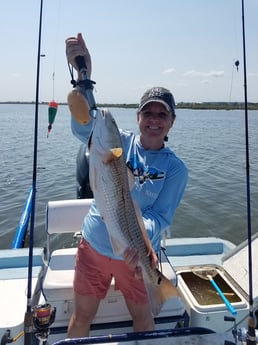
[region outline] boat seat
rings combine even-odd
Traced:
[[[88,212],[91,206],[93,199],[76,199],[72,200],[48,201],[46,209],[46,221],[47,243],[47,260],[49,263],[50,257],[50,249],[51,235],[56,234],[75,233],[81,231],[83,220],[85,216]]]
[[[74,271],[75,259],[77,248],[68,248],[64,249],[60,249],[53,251],[48,267],[43,286],[44,286],[44,293],[46,297],[50,300],[73,299],[73,281]],[[168,262],[163,261],[161,265],[161,270],[164,275],[175,285],[177,284],[177,278],[175,273],[171,266]],[[114,282],[112,281],[111,285],[111,289],[114,290]]]
[[[43,284],[43,293],[47,301],[58,308],[56,319],[62,320],[70,317],[73,307],[73,282],[75,259],[77,248],[64,248],[55,250],[50,254],[49,252],[49,259],[47,271]],[[51,235],[57,233],[72,233],[79,231],[85,215],[88,211],[92,203],[92,199],[78,199],[70,201],[53,201],[48,203],[47,208],[47,223],[48,242],[50,242]],[[114,322],[130,320],[129,314],[121,292],[114,289],[114,280],[112,280],[110,288],[105,299],[101,301],[97,314],[93,323],[104,322]],[[185,312],[185,307],[180,297],[176,296],[167,301],[164,305],[161,312],[164,317],[178,316],[182,317]],[[165,276],[175,285],[177,284],[177,277],[173,269],[164,254],[160,257],[162,262],[160,269]]]
[[[43,284],[43,290],[46,301],[61,310],[62,315],[57,311],[59,319],[70,317],[73,307],[73,282],[76,248],[69,248],[67,249],[60,249],[56,250],[52,253],[45,278]],[[101,301],[97,314],[93,323],[112,322],[130,320],[130,316],[123,298],[122,293],[114,288],[114,279],[112,279],[111,285],[105,299]],[[183,316],[185,312],[185,307],[180,297],[173,297],[166,302],[163,307],[161,313],[162,317],[168,317]],[[175,284],[176,282],[176,275],[168,262],[162,262],[162,273]]]

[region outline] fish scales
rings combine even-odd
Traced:
[[[121,245],[116,252],[117,255],[121,255],[128,246],[137,248],[144,263],[149,265],[149,259],[148,255],[149,251],[143,238],[142,233],[130,193],[125,159],[123,154],[117,159],[110,161],[109,164],[103,163],[103,157],[108,153],[104,151],[102,155],[98,155],[99,159],[97,160],[92,147],[90,164],[94,164],[99,166],[94,172],[95,187],[98,186],[94,191],[94,195],[99,211],[102,216],[105,223],[109,231],[109,223],[111,236],[113,238],[112,242],[120,240],[116,237],[119,236],[125,241],[123,246],[123,242],[120,238]],[[118,135],[117,140],[111,142],[111,148],[113,147],[122,146],[119,132],[117,131]],[[149,269],[149,279],[153,279],[154,282],[157,276]],[[92,143],[94,148],[94,142],[96,139],[93,134]],[[102,142],[103,142],[105,136],[101,136]]]
[[[90,182],[96,204],[99,212],[105,224],[110,237],[114,253],[117,255],[122,255],[125,249],[129,247],[136,248],[139,253],[141,266],[143,270],[143,276],[146,288],[152,308],[153,314],[157,315],[166,299],[172,296],[178,295],[177,289],[156,269],[152,268],[150,256],[149,255],[152,248],[146,232],[140,212],[131,197],[127,166],[122,146],[120,134],[114,119],[108,110],[97,110],[94,126],[89,144],[90,156]]]
[[[124,249],[128,247],[132,247],[137,249],[140,255],[142,264],[145,270],[148,275],[149,280],[152,280],[154,284],[157,280],[156,272],[153,272],[153,269],[149,270],[150,264],[149,252],[150,248],[146,244],[143,236],[141,227],[139,223],[139,220],[135,211],[135,207],[131,197],[128,181],[126,178],[121,187],[120,200],[117,207],[117,214],[119,222],[119,231],[122,231],[122,236],[124,235],[127,241],[127,245]],[[111,171],[113,171],[112,175],[116,177],[119,181],[121,175],[121,171],[124,166],[126,166],[125,162],[124,157],[121,156],[118,160],[111,164]],[[125,171],[123,176],[127,176],[127,171]],[[117,174],[114,173],[114,170],[116,170]],[[112,169],[115,165],[116,169]],[[116,180],[115,183],[120,184]],[[117,193],[116,196],[117,199]]]

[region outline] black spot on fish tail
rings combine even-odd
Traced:
[[[175,297],[179,296],[178,290],[177,289],[161,272],[160,275],[158,279],[156,280],[156,284],[146,284],[146,288],[153,315],[155,316],[159,314],[165,301],[173,297]]]

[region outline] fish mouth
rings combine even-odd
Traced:
[[[93,132],[97,130],[98,130],[99,125],[99,121],[101,121],[101,123],[100,128],[101,126],[105,125],[105,111],[101,110],[97,110],[97,111],[93,120],[94,121],[93,125],[88,141],[88,149],[90,149],[92,144]],[[104,124],[103,123],[104,121]]]

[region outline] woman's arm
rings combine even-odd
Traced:
[[[188,171],[185,165],[181,160],[177,159],[173,165],[173,168],[169,171],[167,173],[163,187],[155,201],[152,206],[144,210],[142,214],[145,226],[150,239],[154,248],[159,248],[161,236],[162,232],[171,226],[172,221],[177,208],[181,200],[185,190],[188,178]]]

